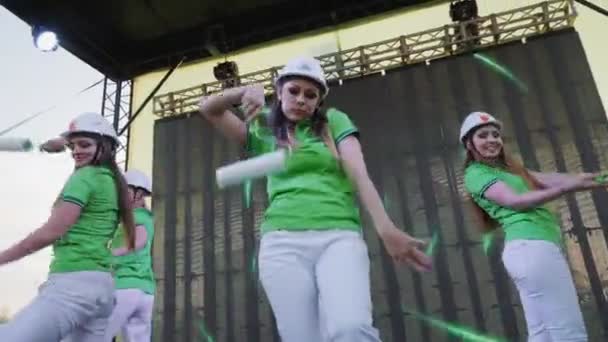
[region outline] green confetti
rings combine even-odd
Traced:
[[[202,342],[215,342],[214,338],[208,333],[203,319],[202,319],[200,320],[199,321],[199,332],[201,339]]]
[[[245,205],[245,208],[248,209],[251,207],[252,197],[252,180],[246,180],[243,184],[243,197],[244,197],[243,201]]]
[[[505,67],[506,66],[501,65],[490,57],[484,54],[479,53],[475,53],[473,56],[491,69],[497,72],[511,81],[523,92],[527,94],[528,92],[528,88],[525,83],[522,82],[515,74]]]
[[[254,274],[257,273],[257,245],[254,249],[253,254],[251,259],[250,272]]]
[[[491,233],[484,233],[482,236],[482,246],[483,250],[486,255],[489,255],[492,248],[494,244],[495,237],[493,232],[489,232]]]
[[[389,211],[391,203],[389,199],[389,195],[385,192],[383,194],[383,204],[387,212]]]
[[[426,255],[430,256],[434,255],[436,248],[439,242],[440,237],[439,236],[439,229],[435,229],[435,232],[434,232],[430,242],[427,247],[426,251],[425,252]]]
[[[598,184],[603,184],[608,183],[608,172],[604,172],[594,178],[595,182],[600,183]]]
[[[449,335],[460,338],[464,341],[471,342],[507,342],[507,339],[484,335],[466,326],[443,321],[432,317],[428,315],[426,315],[412,311],[403,308],[402,310],[417,319],[423,321],[431,326],[442,330],[448,333]]]

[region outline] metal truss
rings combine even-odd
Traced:
[[[131,116],[132,90],[132,83],[130,80],[124,81],[115,81],[107,77],[103,81],[103,93],[101,111],[102,116],[106,117],[113,125],[116,131],[119,132],[127,125]],[[129,136],[129,131],[127,128],[119,137],[121,144],[117,156],[117,160],[120,166],[126,169],[127,157],[127,148]]]
[[[381,73],[393,68],[430,61],[468,52],[477,49],[499,45],[540,35],[550,32],[572,27],[577,14],[572,0],[552,0],[490,15],[465,22],[447,24],[440,27],[375,43],[316,57],[321,61],[328,81],[335,82],[376,73]],[[199,97],[223,90],[222,82],[217,81],[156,96],[153,100],[153,113],[159,117],[168,117],[195,112]],[[236,84],[244,85],[258,83],[264,84],[268,94],[273,93],[273,83],[280,66],[237,76]]]

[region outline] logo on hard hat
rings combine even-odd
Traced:
[[[69,125],[69,126],[68,130],[71,131],[75,131],[77,129],[76,124],[73,120]]]
[[[309,65],[306,63],[302,63],[300,66],[301,69],[305,71],[311,71],[311,69],[310,65]]]
[[[490,119],[489,115],[485,114],[482,114],[479,116],[482,121],[485,122],[489,121]]]

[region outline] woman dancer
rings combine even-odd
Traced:
[[[345,113],[332,109],[327,112],[320,107],[329,90],[320,63],[312,58],[294,58],[282,69],[276,81],[276,100],[269,112],[264,106],[264,91],[261,85],[234,88],[201,100],[199,112],[229,139],[245,146],[254,155],[273,151],[280,148],[294,149],[285,172],[269,176],[267,188],[270,201],[261,228],[262,234],[259,256],[260,278],[274,313],[282,340],[288,342],[333,341],[358,342],[379,340],[379,335],[372,323],[372,307],[370,290],[368,250],[362,237],[360,217],[355,198],[356,192],[372,218],[374,226],[387,251],[395,260],[408,263],[419,271],[431,269],[430,259],[418,249],[423,244],[396,227],[385,211],[380,198],[368,175],[358,138],[358,130]],[[236,105],[242,105],[247,118],[245,123],[229,110]],[[267,116],[269,127],[265,127],[261,118]],[[256,117],[261,109],[264,115]]]
[[[587,341],[587,335],[574,284],[566,259],[561,249],[561,231],[557,217],[544,207],[546,203],[567,193],[584,190],[599,186],[594,180],[594,175],[586,173],[574,175],[550,173],[531,172],[515,161],[504,151],[501,133],[502,124],[488,113],[474,112],[465,119],[461,128],[460,139],[467,151],[464,180],[466,189],[473,201],[473,212],[482,224],[486,233],[500,226],[505,231],[505,245],[502,255],[503,262],[519,293],[527,324],[530,342],[571,341]]]
[[[129,187],[129,195],[135,219],[136,229],[135,250],[131,251],[124,246],[124,236],[121,230],[117,230],[117,236],[113,239],[112,254],[116,257],[114,263],[114,273],[116,285],[116,305],[110,318],[106,338],[108,342],[122,330],[121,334],[123,341],[132,342],[149,342],[151,338],[151,329],[155,287],[155,279],[152,266],[151,248],[154,235],[153,214],[146,206],[145,197],[150,196],[152,192],[152,185],[150,179],[144,174],[137,170],[129,170],[124,174]]]
[[[48,279],[41,287],[36,298],[7,324],[0,327],[0,341],[21,342],[50,342],[69,341],[102,342],[114,304],[114,284],[111,272],[111,255],[107,245],[114,235],[118,222],[122,219],[129,248],[134,248],[134,228],[133,215],[129,205],[127,185],[115,161],[115,154],[118,142],[116,133],[112,127],[101,115],[94,113],[83,113],[73,120],[63,138],[67,141],[75,162],[75,169],[60,194],[46,223],[15,245],[0,253],[0,266],[15,261],[52,244],[54,257],[51,263]]]

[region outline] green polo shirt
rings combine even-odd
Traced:
[[[278,230],[298,231],[339,229],[360,231],[360,216],[356,201],[355,189],[349,180],[344,170],[320,137],[314,136],[308,119],[297,123],[295,130],[295,136],[298,142],[298,146],[288,159],[285,171],[267,176],[267,190],[269,202],[261,228],[263,233]],[[276,140],[271,131],[265,124],[265,116],[269,114],[267,108],[262,114],[248,126],[247,147],[251,157],[277,150]],[[327,110],[328,124],[336,145],[350,135],[358,135],[358,130],[346,114],[334,108]]]
[[[133,212],[136,226],[144,226],[147,233],[147,241],[144,247],[141,249],[123,256],[114,257],[114,274],[117,289],[139,289],[148,294],[154,295],[155,291],[155,279],[152,266],[151,251],[154,234],[153,215],[147,208],[135,208]],[[116,249],[125,245],[125,236],[124,231],[121,226],[117,231],[112,243],[112,249]]]
[[[55,273],[81,271],[111,271],[111,254],[107,246],[113,235],[119,222],[118,209],[118,196],[113,172],[109,168],[94,166],[85,166],[74,171],[66,183],[60,195],[61,200],[75,204],[81,207],[81,213],[76,223],[59,239],[53,245],[53,256],[50,267],[50,273]]]
[[[471,195],[474,201],[487,213],[503,227],[506,241],[517,240],[544,240],[558,244],[561,244],[561,231],[556,216],[543,206],[539,206],[528,210],[516,210],[498,205],[484,196],[485,191],[492,185],[499,181],[503,182],[519,194],[531,191],[523,178],[500,169],[480,163],[472,163],[465,169],[464,181],[466,189]]]

